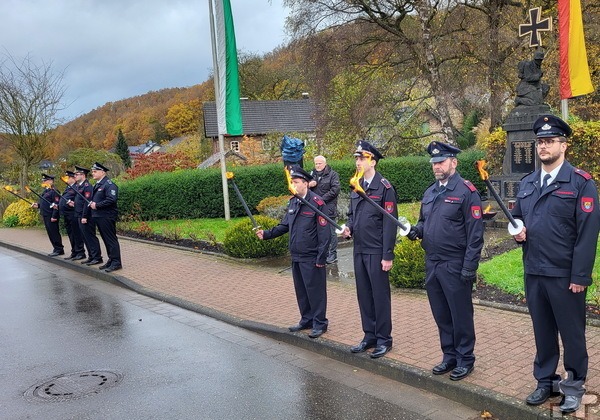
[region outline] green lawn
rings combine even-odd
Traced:
[[[164,236],[170,239],[176,239],[187,238],[195,240],[205,240],[205,241],[222,243],[224,239],[226,229],[245,218],[232,218],[229,222],[222,219],[209,219],[204,218],[200,219],[182,219],[162,220],[143,222],[134,222],[120,223],[119,227],[123,229],[156,234]],[[148,226],[151,232],[148,232]]]

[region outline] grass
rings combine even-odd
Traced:
[[[221,243],[223,242],[226,230],[244,218],[233,218],[228,221],[221,219],[212,219],[202,218],[200,219],[183,219],[161,220],[142,222],[128,222],[120,224],[120,228],[133,231],[151,233],[164,236],[170,239],[183,239],[202,240]]]

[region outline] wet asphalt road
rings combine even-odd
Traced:
[[[461,405],[312,353],[80,274],[34,258],[0,248],[0,419],[426,419],[459,419],[476,418],[478,413]],[[64,393],[42,388],[36,394],[60,400],[51,402],[30,395],[32,388],[54,377],[76,372],[106,370],[122,375],[122,380],[112,387],[82,398],[72,398]],[[69,384],[69,391],[88,390],[89,379]]]

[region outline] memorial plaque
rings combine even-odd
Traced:
[[[505,181],[504,184],[504,197],[507,198],[516,198],[516,196],[519,190],[520,181]]]
[[[528,173],[535,170],[535,145],[533,141],[513,141],[511,144],[511,173]]]

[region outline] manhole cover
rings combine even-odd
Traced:
[[[96,394],[119,384],[124,375],[114,371],[104,370],[93,370],[60,375],[44,381],[40,384],[32,386],[24,394],[25,398],[31,401],[37,401],[60,402],[84,397],[92,394]]]

